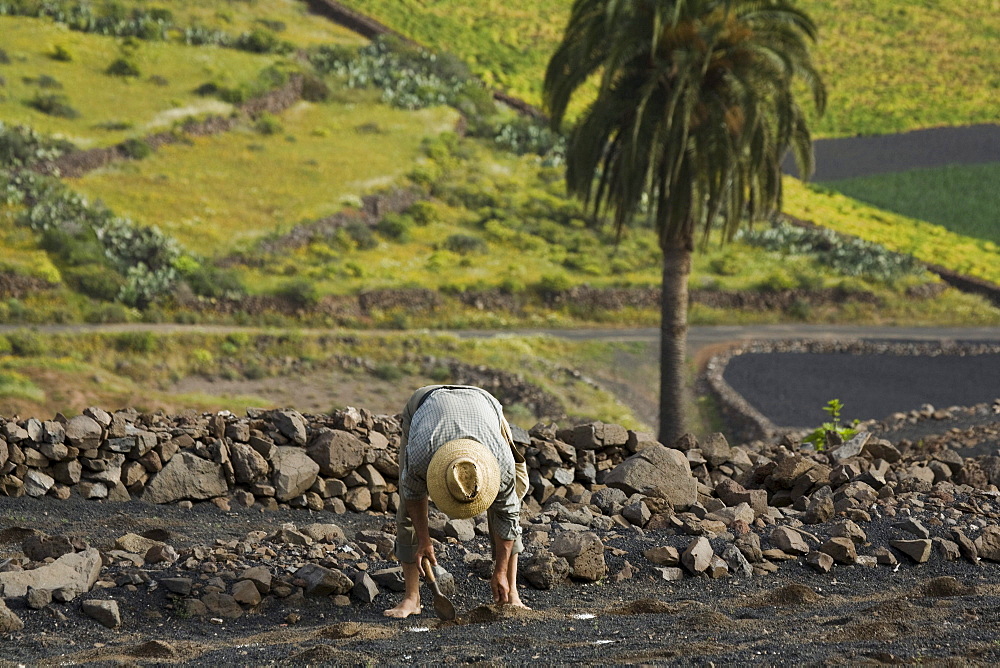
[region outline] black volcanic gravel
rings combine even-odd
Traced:
[[[894,413],[910,411],[928,403],[937,408],[980,404],[1000,397],[1000,354],[952,356],[785,352],[736,354],[729,362],[723,375],[726,382],[776,425],[784,427],[813,427],[828,419],[822,409],[830,399],[840,399],[845,405],[841,418],[846,422],[855,419],[882,419]]]

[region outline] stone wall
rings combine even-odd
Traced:
[[[229,413],[170,416],[123,410],[112,413],[93,406],[74,418],[0,420],[0,495],[123,501],[135,498],[154,503],[196,502],[213,500],[274,507],[278,504],[335,512],[394,511],[397,505],[399,424],[396,416],[375,415],[365,409],[347,408],[330,415],[304,415],[292,410],[250,410],[242,417]],[[612,425],[595,423],[564,429],[539,424],[530,434],[519,429],[531,470],[534,495],[541,504],[557,489],[582,489],[603,483],[609,471],[634,452],[652,443],[652,437]]]

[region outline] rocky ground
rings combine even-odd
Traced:
[[[167,419],[89,411],[103,427],[96,453],[80,423],[5,423],[0,431],[7,444],[5,490],[16,495],[0,498],[0,584],[3,588],[0,666],[55,664],[267,664],[557,663],[786,664],[935,663],[986,665],[1000,662],[995,630],[1000,614],[1000,458],[995,456],[1000,429],[1000,401],[963,409],[914,411],[870,427],[871,434],[816,454],[790,441],[732,447],[722,439],[685,439],[666,449],[645,435],[598,423],[563,430],[538,425],[527,448],[533,487],[524,512],[523,596],[531,611],[488,606],[488,549],[482,524],[433,519],[443,579],[460,615],[453,623],[436,620],[428,592],[423,615],[399,621],[384,619],[380,611],[398,601],[399,575],[391,558],[392,516],[377,506],[394,504],[391,457],[377,457],[378,466],[350,461],[354,440],[326,449],[316,444],[355,435],[363,452],[393,450],[393,421],[356,412],[296,423],[294,413]],[[153,475],[139,483],[128,463],[159,457],[194,470],[226,451],[234,484],[203,494],[186,482],[170,491]],[[90,462],[75,484],[55,482],[41,495],[46,470],[63,478],[74,453],[114,465],[113,449],[134,438],[118,476],[130,486],[110,486],[103,500],[86,500],[108,472]],[[280,473],[289,469],[299,425],[304,427],[304,452],[321,464],[307,492],[298,493]],[[251,483],[246,442],[269,454],[267,476]],[[157,434],[153,450],[139,454],[149,433]],[[61,424],[66,453],[56,447]],[[21,497],[11,477],[21,472]]]

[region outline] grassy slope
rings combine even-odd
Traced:
[[[115,211],[145,224],[156,224],[190,250],[209,257],[226,253],[269,234],[288,231],[294,225],[328,216],[342,209],[346,198],[356,199],[378,186],[392,182],[413,164],[423,137],[451,129],[458,117],[451,109],[432,109],[414,113],[396,110],[374,103],[316,105],[302,102],[280,116],[281,132],[265,136],[250,129],[194,139],[190,145],[172,145],[139,162],[120,163],[69,182],[73,188],[93,198],[100,198]]]
[[[388,373],[380,379],[360,380],[382,386],[403,380],[425,384],[435,379],[421,375],[419,366],[404,358],[415,350],[442,360],[458,359],[470,364],[517,370],[520,376],[558,398],[568,415],[588,417],[638,428],[644,426],[608,392],[566,372],[566,359],[603,369],[613,357],[614,345],[572,342],[546,337],[459,339],[453,336],[403,333],[392,335],[354,333],[347,337],[294,332],[251,334],[206,334],[160,335],[144,332],[123,334],[45,335],[21,331],[8,336],[33,351],[31,355],[0,355],[0,415],[48,416],[59,410],[71,416],[94,404],[104,407],[133,406],[145,411],[190,409],[243,411],[248,406],[281,407],[259,396],[218,396],[172,392],[175,381],[192,375],[219,378],[235,377],[236,369],[254,368],[256,377],[278,384],[293,383],[297,377],[330,375],[339,368],[328,361],[336,355],[364,358]],[[509,406],[514,421],[528,428],[536,421],[525,406]]]
[[[134,79],[105,75],[106,68],[121,55],[118,40],[70,31],[62,26],[39,19],[0,17],[1,46],[12,62],[0,66],[6,85],[0,89],[0,116],[6,123],[28,125],[43,133],[63,137],[83,148],[112,145],[132,136],[140,136],[170,127],[175,121],[201,113],[227,114],[231,107],[217,100],[200,97],[193,92],[199,85],[211,81],[228,87],[253,80],[261,69],[276,61],[276,57],[210,47],[187,47],[169,43],[140,42],[134,57],[143,75]],[[80,115],[75,119],[48,115],[24,104],[36,94],[62,94]],[[56,61],[49,56],[57,44],[73,55],[70,62]],[[43,75],[55,79],[63,88],[46,89],[25,80],[37,81]]]
[[[982,165],[952,166],[828,182],[824,186],[871,205],[903,215],[941,225],[959,234],[991,241],[1000,245],[1000,228],[997,224],[997,213],[1000,209],[1000,163]]]
[[[119,4],[131,7],[165,6],[170,10],[176,25],[202,25],[234,35],[245,33],[262,27],[281,28],[276,31],[279,37],[301,47],[330,43],[347,44],[362,44],[367,40],[344,28],[310,12],[301,0],[261,0],[221,2],[217,0],[175,0],[159,3],[142,0],[125,0]]]
[[[879,243],[892,250],[911,255],[924,262],[942,265],[953,270],[1000,284],[1000,247],[988,240],[960,235],[943,227],[874,208],[842,195],[786,177],[785,184],[785,211],[794,216],[819,223],[832,229]]]
[[[822,35],[815,56],[831,92],[828,113],[814,128],[818,136],[889,133],[918,128],[995,121],[1000,115],[1000,100],[994,92],[1000,87],[1000,52],[995,48],[1000,31],[990,2],[947,3],[939,0],[903,4],[895,0],[803,0],[798,4],[816,19]],[[344,0],[344,4],[374,16],[391,27],[431,47],[452,52],[466,60],[475,72],[502,88],[533,103],[540,103],[542,77],[548,60],[560,39],[571,4],[570,0],[489,0],[473,3],[464,0]]]

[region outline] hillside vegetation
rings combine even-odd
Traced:
[[[1000,100],[995,93],[1000,86],[1000,52],[994,47],[1000,37],[995,3],[985,0],[954,3],[941,0],[901,3],[895,0],[801,0],[798,4],[814,18],[820,28],[820,41],[815,51],[817,64],[830,92],[826,116],[814,124],[816,136],[849,136],[857,134],[883,134],[936,126],[994,122],[1000,117]],[[560,39],[572,4],[571,0],[484,0],[476,3],[461,0],[341,0],[344,5],[373,16],[385,24],[427,46],[460,55],[483,80],[539,105],[542,79],[548,59]]]
[[[560,35],[568,2],[349,2],[441,53],[425,53],[390,41],[370,43],[307,11],[299,0],[179,0],[164,6],[144,2],[86,3],[17,0],[0,4],[0,318],[1,323],[147,322],[220,323],[254,326],[433,329],[656,325],[661,255],[654,231],[640,223],[620,238],[564,191],[560,137],[493,102],[484,82],[536,102],[541,70]],[[451,379],[444,367],[408,358],[413,345],[437,357],[517,370],[558,398],[569,414],[640,425],[624,408],[583,379],[565,380],[565,363],[609,377],[624,352],[613,346],[579,347],[518,338],[490,344],[457,343],[432,337],[249,338],[153,336],[45,338],[25,330],[0,339],[0,412],[41,413],[123,402],[146,408],[238,408],[275,401],[272,395],[227,396],[210,383],[242,379],[280,385],[305,376],[327,383],[332,370],[383,380],[385,388]],[[845,322],[883,324],[1000,324],[1000,311],[984,300],[945,287],[914,258],[998,282],[996,243],[891,213],[788,179],[787,213],[867,241],[762,222],[732,242],[704,239],[692,275],[691,323]],[[984,46],[990,27],[973,5],[944,14],[934,2],[896,11],[878,0],[852,34],[846,20],[818,52],[833,89],[833,115],[817,126],[821,134],[853,134],[986,118],[998,104],[979,92],[995,80],[995,54]],[[894,90],[903,65],[891,57],[873,83],[871,67],[854,63],[864,42],[874,54],[888,53],[893,36],[924,27],[937,16],[942,36],[968,30],[965,44],[938,43],[944,70],[921,71],[923,104],[908,105],[914,89]],[[822,23],[851,7],[840,1],[814,8]],[[969,88],[967,97],[939,91],[939,76]],[[354,370],[339,367],[342,353],[364,361]],[[511,412],[529,427],[535,415],[515,406]],[[179,382],[192,377],[210,384],[188,391]],[[901,52],[931,48],[923,36]],[[877,104],[861,92],[884,86]]]

